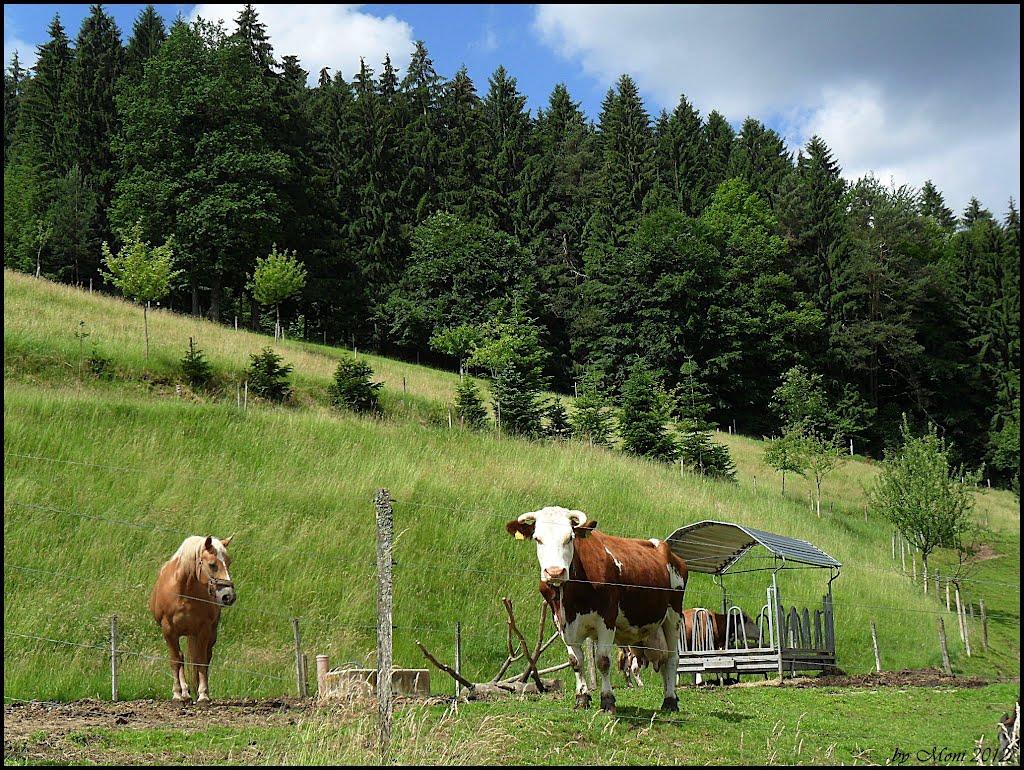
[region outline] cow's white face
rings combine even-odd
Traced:
[[[569,577],[569,570],[574,554],[574,542],[577,537],[586,537],[596,527],[596,522],[589,522],[585,513],[560,507],[550,506],[537,511],[523,514],[507,526],[508,531],[519,539],[533,539],[537,547],[537,555],[541,570],[540,580],[553,586],[561,586]]]

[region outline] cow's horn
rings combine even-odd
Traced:
[[[588,517],[584,512],[574,510],[569,512],[569,516],[570,520],[575,521],[574,526],[578,527],[584,525],[588,521]]]
[[[522,523],[535,523],[536,519],[536,515],[535,512],[529,512],[520,515],[517,520]]]

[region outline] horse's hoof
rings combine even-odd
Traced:
[[[575,709],[585,709],[589,708],[591,703],[591,699],[589,694],[577,694],[576,696]]]
[[[610,695],[611,696],[602,696],[601,701],[601,710],[610,714],[616,714],[616,704],[614,696]]]
[[[661,711],[668,711],[677,712],[679,711],[677,698],[665,698],[661,707]]]
[[[211,703],[211,699],[205,695],[200,695],[196,704],[202,706],[208,705]]]

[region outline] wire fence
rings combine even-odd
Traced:
[[[123,527],[189,536],[196,533],[106,514],[89,513],[5,498],[5,507],[58,516],[65,516]],[[335,632],[344,630],[376,636],[380,633],[381,621],[360,623],[343,622],[335,618],[326,619],[320,614],[279,611],[253,606],[232,606],[224,611],[252,613],[271,618],[318,625]],[[392,563],[396,569],[413,571],[438,570],[530,581],[536,580],[538,573],[466,567],[406,560],[399,558]],[[57,578],[68,583],[112,584],[105,578],[96,578],[55,569],[11,563],[5,559],[4,568],[28,577],[37,577],[52,582]],[[391,623],[392,632],[445,635],[448,639],[457,630],[462,636],[507,641],[508,635],[480,629],[462,629],[460,623],[443,626],[404,625]],[[93,463],[5,452],[5,458],[85,467],[118,472],[151,473],[149,469]],[[5,638],[91,650],[111,651],[106,645],[90,644],[36,634],[5,630]],[[345,557],[311,548],[298,549],[281,546],[281,552],[321,559],[357,567],[370,567],[376,563],[374,559]],[[412,508],[443,510],[453,516],[480,515],[509,520],[506,514],[465,508],[440,506],[414,501],[394,503]],[[949,611],[901,607],[835,602],[835,608],[852,608],[899,613],[924,613],[944,617]],[[208,666],[256,678],[285,682],[294,681],[289,677],[217,663]],[[132,656],[139,660],[167,662],[166,656],[117,646],[114,656]],[[721,598],[720,592],[687,588],[687,600],[698,597]],[[1019,585],[992,581],[963,579],[959,582],[998,586],[1019,591]],[[217,484],[240,483],[193,475],[181,475],[188,480]],[[151,590],[149,585],[122,583],[118,587],[131,591]],[[1014,621],[1018,616],[989,612],[988,619]],[[763,595],[732,593],[735,598],[763,601]],[[702,545],[728,552],[730,548],[706,540]],[[372,502],[365,497],[351,496],[349,500],[367,506]],[[81,596],[67,591],[55,592],[76,602]],[[749,553],[745,559],[772,561],[774,557],[760,557]],[[377,577],[374,569],[366,569],[366,578]],[[1001,676],[981,677],[991,681],[1005,681]],[[787,600],[800,602],[815,601],[787,596]],[[278,607],[282,605],[271,598],[265,605]],[[627,583],[608,583],[624,587],[634,587]],[[283,655],[292,651],[283,649],[279,653]],[[862,569],[879,569],[863,565]],[[815,662],[810,657],[803,662]],[[21,700],[12,696],[4,699]]]

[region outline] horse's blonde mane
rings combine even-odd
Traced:
[[[206,536],[190,536],[184,540],[169,561],[176,562],[176,573],[179,579],[183,579],[190,574],[196,567],[197,562],[205,546]],[[221,543],[217,538],[213,538],[212,543],[219,553],[224,553],[224,549]]]

